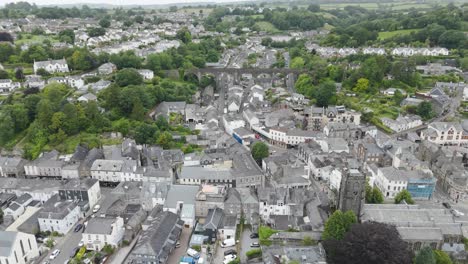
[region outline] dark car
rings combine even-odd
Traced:
[[[231,255],[237,255],[237,252],[233,249],[228,249],[230,250],[226,250],[224,253],[224,256]]]
[[[79,232],[83,227],[83,225],[81,224],[79,224],[75,227],[74,232]]]
[[[449,203],[445,202],[443,202],[442,205],[448,209],[451,209],[451,205]]]
[[[250,238],[258,238],[259,237],[258,233],[252,233],[251,235],[250,233]]]
[[[74,258],[77,253],[79,252],[80,248],[81,247],[76,247],[71,251],[70,258]]]

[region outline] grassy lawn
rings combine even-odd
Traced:
[[[265,31],[269,33],[276,33],[280,32],[274,25],[269,22],[263,21],[259,21],[261,22],[256,22],[255,25],[256,25],[262,30],[260,31]]]
[[[405,10],[413,8],[418,9],[426,9],[431,8],[431,5],[427,4],[408,3],[407,3],[394,3],[392,7],[392,10]]]
[[[418,29],[405,29],[405,30],[387,31],[383,32],[379,32],[378,37],[378,39],[383,40],[393,37],[397,35],[407,35],[411,33],[412,32],[416,32],[420,30]]]
[[[15,44],[23,45],[24,44],[39,44],[43,43],[44,40],[48,39],[51,43],[58,42],[58,40],[51,36],[43,35],[36,35],[24,34],[22,38],[23,39],[15,40]]]
[[[323,9],[327,10],[336,9],[341,9],[347,6],[358,6],[367,9],[376,9],[378,8],[378,4],[376,3],[331,3],[327,4],[320,4],[320,8]]]

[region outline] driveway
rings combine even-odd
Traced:
[[[181,257],[186,256],[186,254],[188,247],[190,236],[192,232],[192,228],[186,228],[184,227],[183,229],[179,240],[181,245],[179,248],[174,249],[174,250],[170,255],[168,259],[168,264],[176,264],[180,263],[180,261]]]

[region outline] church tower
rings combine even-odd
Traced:
[[[365,192],[366,176],[356,169],[352,169],[348,170],[346,168],[343,172],[343,175],[340,187],[338,203],[338,209],[345,212],[350,210],[354,212],[358,219],[360,218],[361,210],[365,200]]]

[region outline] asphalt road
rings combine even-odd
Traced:
[[[192,231],[192,229],[190,228],[186,228],[184,227],[181,234],[179,241],[181,245],[180,247],[175,249],[170,255],[168,259],[168,264],[179,264],[180,262],[181,257],[186,256],[187,256],[186,252],[187,252],[189,241],[190,235]]]

